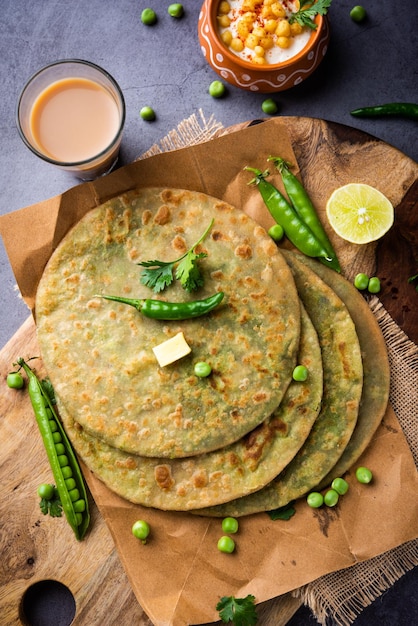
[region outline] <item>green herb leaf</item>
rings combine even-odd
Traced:
[[[297,512],[293,506],[293,502],[291,502],[285,506],[266,512],[273,521],[280,520],[288,520]]]
[[[408,283],[412,283],[414,281],[418,279],[418,274],[416,274],[408,278]],[[417,284],[415,288],[418,293],[418,286]]]
[[[222,597],[216,606],[221,619],[225,623],[232,623],[236,626],[254,626],[257,622],[257,617],[255,605],[255,597],[252,595],[248,595],[244,598],[235,598],[234,596],[226,597]]]
[[[172,283],[175,277],[180,282],[184,289],[190,292],[196,290],[203,285],[204,279],[198,266],[197,261],[207,256],[207,253],[196,253],[195,250],[200,243],[204,240],[213,224],[214,220],[212,219],[208,227],[200,238],[193,245],[187,252],[180,257],[170,262],[166,262],[157,260],[145,261],[137,264],[145,268],[141,275],[141,283],[146,286],[150,287],[154,292],[158,293],[162,291]],[[177,264],[177,267],[174,276],[174,271]]]
[[[52,499],[48,500],[44,498],[41,499],[39,505],[42,513],[45,515],[49,514],[52,517],[62,517],[62,505],[57,490],[55,495]]]
[[[313,5],[307,0],[303,1],[301,3],[299,11],[289,16],[289,23],[298,22],[301,26],[305,26],[314,30],[318,27],[312,19],[317,15],[326,15],[331,4],[332,0],[317,0]],[[309,5],[305,9],[305,5]]]

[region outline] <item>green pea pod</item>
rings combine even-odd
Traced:
[[[310,229],[300,218],[294,209],[288,202],[280,191],[265,179],[268,173],[251,167],[246,167],[245,170],[255,173],[255,177],[250,183],[256,184],[260,192],[265,204],[273,218],[283,229],[287,237],[293,244],[299,250],[308,256],[313,257],[323,258],[327,256],[327,252],[321,243],[314,235]]]
[[[25,371],[29,379],[28,388],[29,394],[34,413],[52,471],[64,513],[77,539],[82,540],[89,526],[90,518],[87,494],[81,470],[73,450],[54,408],[50,398],[43,386],[33,371],[21,357],[17,362]],[[61,442],[65,449],[65,454],[58,454],[57,448],[51,428],[51,421],[56,424],[57,429],[60,434]],[[68,489],[63,471],[64,470],[68,479],[70,473],[76,485],[75,489]],[[73,493],[77,495],[76,502],[72,498]],[[84,505],[80,508],[80,501],[84,501]],[[84,509],[76,512],[76,509]]]
[[[336,254],[330,241],[324,229],[311,200],[308,194],[303,186],[296,176],[290,171],[288,163],[283,159],[279,157],[269,157],[268,161],[273,161],[275,165],[281,174],[284,186],[291,203],[299,216],[311,230],[314,235],[321,243],[327,253],[325,257],[321,257],[321,262],[340,273],[341,268]]]
[[[220,304],[224,297],[224,292],[219,292],[205,299],[186,302],[168,302],[156,299],[134,299],[117,296],[107,295],[99,295],[95,296],[109,300],[118,302],[132,306],[147,317],[154,319],[165,320],[183,320],[193,318],[207,314]]]

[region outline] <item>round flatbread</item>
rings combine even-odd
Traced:
[[[310,319],[302,307],[301,326],[301,337],[298,362],[308,368],[309,376],[306,382],[291,382],[281,404],[271,417],[242,439],[217,451],[184,459],[153,459],[131,455],[110,446],[89,434],[73,421],[64,407],[60,406],[60,414],[75,450],[89,468],[113,491],[132,502],[166,510],[187,510],[210,506],[245,495],[261,488],[276,476],[291,460],[305,441],[319,412],[322,395],[322,368],[321,353],[317,335]]]
[[[301,255],[297,255],[298,260],[307,265],[329,285],[345,303],[355,325],[361,349],[363,365],[363,388],[358,418],[354,431],[343,453],[335,465],[318,486],[319,490],[329,486],[334,478],[341,476],[355,463],[368,446],[384,415],[389,401],[390,377],[390,368],[386,344],[378,323],[364,298],[351,282],[318,262]]]
[[[283,257],[265,231],[243,212],[205,194],[184,190],[144,188],[113,199],[87,213],[63,239],[50,259],[39,284],[36,301],[36,318],[38,339],[43,359],[56,394],[73,419],[92,435],[113,446],[134,454],[163,458],[185,457],[217,449],[238,440],[268,418],[281,401],[290,382],[299,344],[300,322],[299,300],[291,273]],[[199,239],[212,220],[214,225],[198,250],[208,256],[198,260],[205,283],[197,292],[187,293],[177,279],[163,293],[155,294],[140,281],[142,269],[137,263],[152,260],[170,262],[184,254]],[[130,306],[100,299],[95,294],[109,294],[134,298],[154,298],[179,302],[205,298],[222,290],[226,295],[218,308],[201,318],[170,322],[147,318]],[[165,367],[159,367],[152,349],[181,332],[191,348],[191,354]],[[194,363],[208,361],[212,367],[212,376],[201,380],[193,374]]]
[[[196,512],[211,516],[240,516],[279,508],[304,495],[318,484],[337,463],[349,441],[357,421],[363,383],[363,371],[360,347],[354,324],[345,305],[332,289],[321,280],[318,275],[291,254],[286,254],[286,259],[292,270],[300,296],[317,331],[322,353],[324,386],[321,411],[305,443],[289,465],[270,483],[259,491],[219,506]]]

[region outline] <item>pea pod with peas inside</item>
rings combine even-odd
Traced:
[[[294,246],[303,253],[311,257],[326,258],[327,252],[322,244],[314,235],[308,226],[303,222],[294,209],[283,195],[276,187],[266,180],[266,176],[270,173],[268,171],[264,172],[258,169],[250,167],[245,167],[246,171],[254,172],[255,176],[248,184],[255,184],[258,188],[266,206],[274,219],[283,229],[287,238],[292,242]]]
[[[51,397],[39,379],[23,358],[19,358],[17,362],[24,370],[28,377],[28,392],[54,478],[63,510],[68,522],[73,530],[77,540],[82,540],[89,526],[90,518],[87,495],[83,477],[76,457],[54,408]]]
[[[224,297],[224,292],[218,292],[213,295],[205,299],[183,302],[171,302],[155,299],[132,299],[119,296],[105,295],[98,295],[97,297],[129,305],[135,308],[144,315],[149,318],[169,321],[170,320],[185,320],[201,316],[207,314],[220,304]]]
[[[291,172],[289,163],[279,157],[270,156],[268,160],[274,162],[275,166],[280,172],[286,192],[292,205],[302,221],[307,225],[326,251],[327,255],[320,258],[321,262],[339,273],[341,268],[336,254],[319,218],[309,195],[297,177]]]

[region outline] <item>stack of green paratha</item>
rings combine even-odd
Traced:
[[[363,451],[383,416],[388,398],[389,375],[384,342],[373,317],[360,294],[340,276],[297,254],[279,251],[263,229],[244,213],[207,195],[189,191],[151,188],[127,193],[89,212],[65,237],[49,261],[38,288],[36,310],[38,338],[44,363],[54,388],[60,413],[74,447],[87,466],[111,489],[133,502],[166,510],[198,511],[206,515],[242,515],[283,505],[347,470]],[[176,281],[157,295],[141,282],[140,262],[154,260],[169,262],[186,252],[213,219],[213,226],[198,250],[208,255],[198,261],[205,284],[196,292],[189,293]],[[99,298],[95,294],[105,293],[134,298],[154,298],[178,302],[203,298],[221,290],[226,294],[220,306],[203,317],[180,321],[164,321],[147,318],[131,307]],[[159,366],[151,349],[182,331],[192,353],[163,368]],[[206,379],[194,375],[194,364],[200,361],[210,363],[213,372]],[[291,375],[296,364],[305,364],[309,373],[305,382],[295,382]]]

